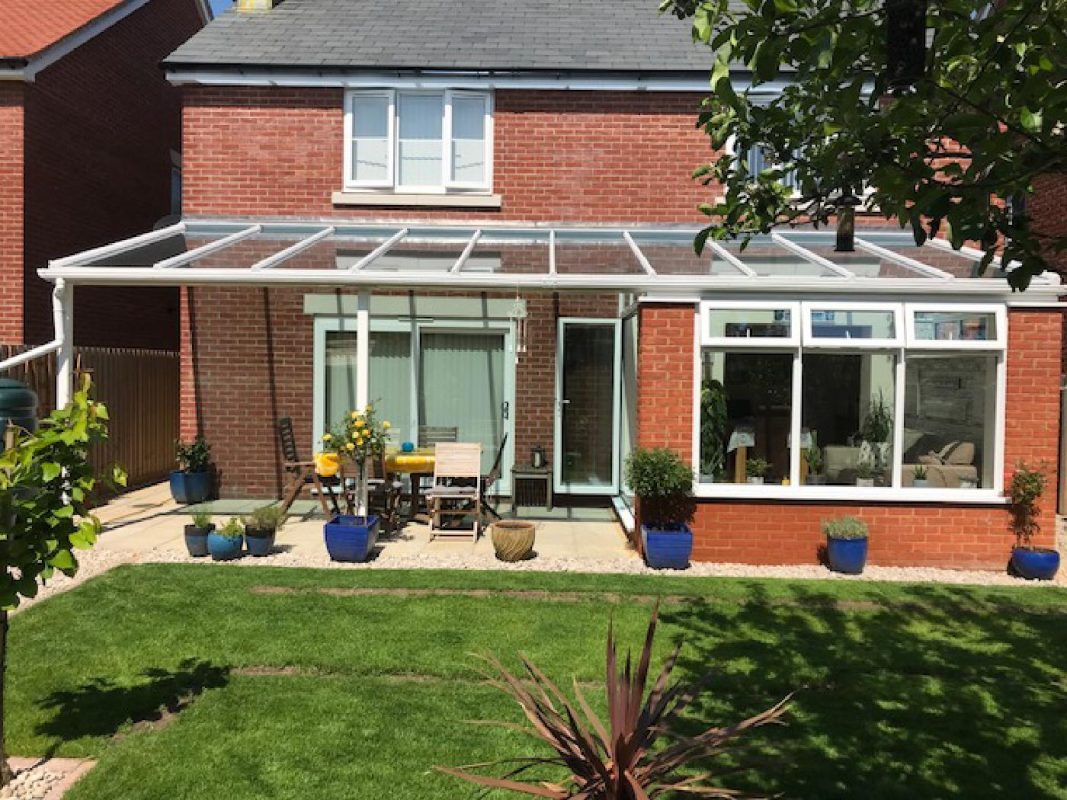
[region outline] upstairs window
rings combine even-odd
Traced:
[[[441,91],[363,90],[348,93],[345,118],[345,189],[377,189],[411,193],[440,193],[453,190],[489,190],[491,183],[491,99],[488,93],[446,90]]]

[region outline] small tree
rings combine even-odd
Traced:
[[[1033,537],[1040,532],[1040,509],[1038,503],[1045,490],[1047,479],[1045,472],[1047,464],[1041,464],[1036,467],[1032,467],[1020,461],[1013,473],[1009,490],[1011,504],[1012,528],[1017,538],[1019,548],[1033,549]]]
[[[79,567],[74,551],[90,549],[102,528],[98,519],[90,513],[90,496],[98,484],[87,458],[93,445],[107,438],[107,408],[90,397],[91,382],[86,375],[68,407],[53,412],[35,433],[16,432],[14,446],[0,453],[0,636],[0,785],[6,785],[12,776],[4,750],[4,696],[9,610],[18,606],[23,597],[33,598],[40,584],[51,578],[56,571],[72,577]],[[125,474],[116,467],[111,481],[124,486]]]

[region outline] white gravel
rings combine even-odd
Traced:
[[[23,598],[19,606],[11,613],[17,613],[52,596],[68,590],[120,564],[130,560],[129,555],[101,549],[96,548],[86,551],[77,551],[76,555],[79,563],[79,570],[72,579],[57,572],[46,584],[40,587],[37,596],[33,598]]]
[[[18,772],[12,782],[0,790],[0,799],[7,800],[44,800],[52,789],[58,787],[65,777],[65,773],[49,768],[49,763],[45,763]]]

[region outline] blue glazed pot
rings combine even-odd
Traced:
[[[847,574],[861,574],[864,568],[868,550],[868,539],[842,539],[827,537],[827,556],[830,569],[836,572]]]
[[[1041,548],[1034,549],[1020,548],[1014,548],[1012,554],[1011,563],[1018,575],[1028,580],[1052,580],[1057,573],[1060,563],[1060,554],[1054,550]]]
[[[184,529],[184,536],[186,545],[190,556],[197,557],[207,556],[209,552],[207,542],[208,534],[215,530],[214,525],[210,525],[206,528],[199,528],[194,525],[186,525]]]
[[[195,504],[205,501],[210,497],[212,481],[210,471],[197,472],[193,473],[177,470],[171,472],[169,476],[170,489],[174,500],[180,504]]]
[[[223,536],[213,530],[207,537],[207,544],[209,552],[213,560],[218,561],[232,560],[238,558],[242,555],[243,545],[243,537],[232,538]]]
[[[646,564],[655,569],[675,569],[680,570],[688,568],[693,546],[693,535],[689,526],[682,522],[668,527],[654,527],[646,525],[641,525],[641,534]]]
[[[381,519],[375,515],[362,516],[336,515],[324,527],[324,540],[331,560],[345,562],[364,562],[372,551],[377,540]]]
[[[276,531],[266,529],[262,530],[246,527],[245,532],[245,540],[249,554],[255,557],[263,557],[269,555],[275,545]]]

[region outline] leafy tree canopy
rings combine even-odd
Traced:
[[[1013,288],[1025,288],[1031,277],[1048,268],[1050,254],[1067,247],[1067,238],[1057,238],[1019,213],[1038,176],[1067,174],[1067,1],[1046,0],[906,0],[662,0],[661,9],[692,20],[693,39],[715,48],[712,88],[699,122],[722,155],[696,173],[724,187],[724,200],[703,209],[716,220],[697,239],[700,250],[708,237],[746,239],[780,225],[809,220],[821,225],[859,200],[861,210],[875,211],[912,229],[917,243],[940,233],[956,247],[975,241],[985,251],[984,270],[1001,247],[1004,260],[1022,265],[1008,274]],[[728,140],[736,154],[760,147],[769,167],[750,175],[747,162],[726,153]],[[730,82],[730,70],[750,69],[752,86],[739,92]],[[918,35],[901,38],[909,19],[918,22]],[[789,173],[798,188],[795,197],[779,181]],[[765,91],[771,81],[787,82],[781,94]]]

